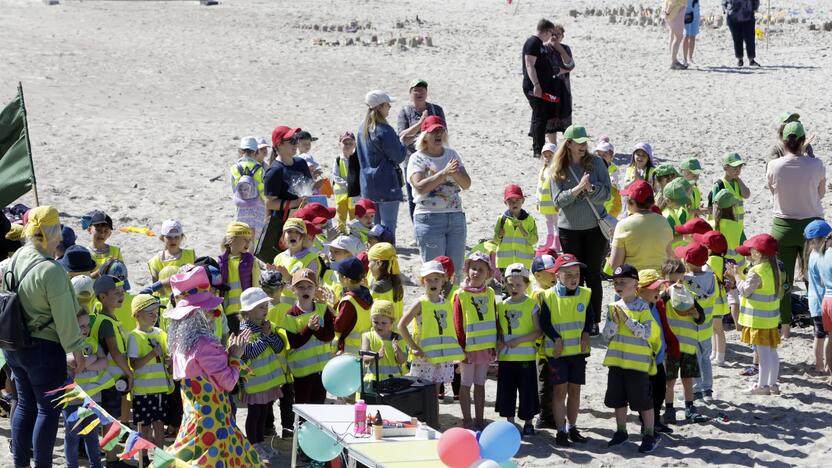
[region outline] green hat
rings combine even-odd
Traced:
[[[796,113],[790,111],[786,111],[781,114],[778,118],[778,120],[781,125],[791,122],[799,121],[800,115]]]
[[[786,124],[783,131],[783,138],[786,139],[793,135],[797,139],[805,137],[805,131],[803,125],[797,121],[793,121]]]
[[[415,87],[422,87],[427,88],[428,84],[425,80],[416,78],[418,79],[414,79],[410,82],[409,89],[411,89]]]
[[[663,194],[666,199],[676,202],[683,206],[688,206],[691,202],[690,196],[691,186],[689,182],[683,178],[677,178],[667,184],[663,189]]]
[[[654,173],[656,177],[663,177],[671,175],[674,175],[678,177],[681,175],[677,168],[670,164],[660,164],[655,168]]]
[[[590,139],[584,127],[576,125],[570,125],[564,132],[563,137],[566,139],[571,140],[577,143],[582,144],[588,142]]]
[[[701,164],[698,159],[694,158],[690,158],[683,161],[680,166],[682,170],[687,170],[693,173],[698,175],[702,170]]]
[[[735,167],[740,166],[745,164],[742,158],[738,153],[734,152],[728,152],[723,155],[722,160],[722,166],[730,166]]]
[[[721,189],[713,198],[713,202],[718,208],[722,209],[731,207],[736,205],[740,202],[733,193],[729,190],[725,189]]]

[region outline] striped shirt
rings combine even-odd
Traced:
[[[272,334],[268,336],[262,334],[255,340],[247,344],[242,357],[244,361],[250,361],[256,358],[261,354],[270,346],[275,354],[280,353],[284,347],[284,342],[276,332],[276,330],[272,330]],[[252,333],[258,333],[262,331],[261,327],[247,320],[241,324],[240,328],[241,332],[249,328]]]

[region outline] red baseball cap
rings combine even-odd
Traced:
[[[365,214],[374,213],[378,212],[377,211],[376,205],[372,200],[366,199],[361,199],[355,203],[356,207],[360,206],[364,208]]]
[[[343,142],[346,140],[355,140],[355,136],[353,132],[346,131],[339,136],[339,142]]]
[[[359,252],[356,258],[361,262],[364,267],[365,271],[370,271],[369,268],[369,261],[368,254],[366,250],[362,250],[364,251]]]
[[[712,230],[703,234],[695,233],[693,235],[693,240],[696,242],[706,246],[713,254],[720,255],[728,251],[727,241],[723,234],[718,231]]]
[[[703,218],[697,217],[689,220],[684,224],[675,226],[675,231],[680,234],[703,234],[708,232],[712,230],[712,226]]]
[[[559,254],[557,250],[555,248],[551,247],[540,247],[535,250],[535,257],[539,257],[545,255],[549,255],[556,259],[558,258]]]
[[[420,128],[422,132],[431,132],[436,129],[440,128],[445,129],[445,122],[441,117],[437,116],[428,116],[422,123]]]
[[[317,218],[312,221],[308,220],[304,220],[305,226],[306,226],[307,236],[312,237],[322,233],[322,229],[318,228],[314,221],[318,220],[323,218]]]
[[[511,184],[506,187],[504,191],[504,201],[511,199],[524,199],[525,197],[520,186],[515,184]]]
[[[360,218],[366,215],[366,210],[363,206],[356,204],[354,208],[355,218]]]
[[[753,248],[759,251],[762,255],[769,256],[775,256],[778,250],[778,241],[769,234],[759,234],[748,239],[740,246],[735,250],[741,255],[746,256],[750,256],[750,249]]]
[[[295,212],[295,216],[304,219],[311,220],[315,218],[323,218],[326,220],[334,218],[336,214],[336,209],[331,207],[327,207],[320,203],[315,202],[308,204]]]
[[[290,139],[302,130],[299,128],[291,128],[287,126],[276,126],[272,133],[272,145],[275,146],[279,145],[282,141]]]
[[[654,192],[650,184],[642,180],[636,180],[619,193],[628,197],[636,202],[641,204],[645,203],[647,199],[654,196]]]
[[[560,269],[566,267],[575,266],[586,267],[586,265],[578,261],[578,259],[572,254],[565,253],[556,259],[555,264],[553,268],[553,272],[556,273]]]
[[[451,278],[455,272],[453,262],[449,257],[445,256],[438,256],[432,260],[439,262],[442,266],[448,278]]]
[[[687,263],[701,267],[706,264],[709,256],[707,247],[698,243],[692,243],[685,246],[678,247],[674,250],[674,254],[679,258],[684,260]]]

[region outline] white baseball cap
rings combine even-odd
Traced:
[[[254,287],[244,290],[240,297],[240,311],[250,311],[261,304],[270,301],[270,297],[261,288]]]
[[[548,151],[553,153],[553,154],[557,152],[558,147],[557,144],[551,143],[546,143],[542,148],[541,153]]]
[[[604,141],[600,141],[602,142],[599,142],[595,149],[596,153],[598,151],[605,152],[614,151],[614,147],[611,143]]]
[[[396,99],[385,91],[381,90],[374,90],[367,93],[365,97],[365,102],[370,108],[374,108],[382,104],[387,103],[391,103],[396,101]]]
[[[267,139],[263,137],[260,137],[256,139],[257,143],[257,148],[259,151],[259,149],[271,147],[271,145]]]
[[[519,263],[513,263],[508,266],[505,270],[505,274],[504,275],[506,278],[514,276],[520,276],[526,278],[530,278],[530,273],[529,269],[524,266],[523,264]]]
[[[329,247],[348,251],[353,256],[357,256],[361,251],[365,250],[365,245],[358,238],[350,236],[340,235],[328,244]]]
[[[168,219],[163,222],[160,232],[161,236],[172,236],[181,235],[184,233],[182,225],[178,220],[172,219]]]
[[[258,147],[258,143],[256,138],[252,136],[243,137],[240,141],[239,148],[242,149],[254,151],[257,151]]]
[[[439,273],[445,275],[446,273],[444,268],[440,262],[433,260],[423,263],[420,269],[420,276],[423,278],[432,273]]]
[[[72,277],[71,281],[76,297],[83,299],[88,299],[92,297],[94,293],[93,286],[94,283],[92,278],[89,276],[83,275]]]

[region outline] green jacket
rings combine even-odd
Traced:
[[[60,343],[67,353],[73,352],[81,349],[84,343],[76,318],[76,314],[80,307],[69,279],[63,267],[30,245],[26,245],[15,253],[8,267],[14,262],[14,274],[17,279],[30,264],[40,258],[46,258],[50,261],[43,262],[31,269],[18,287],[18,295],[24,311],[24,316],[32,336]],[[51,318],[52,322],[40,331],[32,331],[48,322]]]

